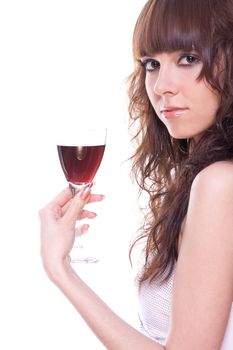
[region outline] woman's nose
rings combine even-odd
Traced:
[[[171,68],[165,67],[164,68],[160,67],[158,74],[154,83],[154,88],[153,86],[154,92],[158,95],[164,95],[168,94],[169,95],[173,95],[177,94],[178,90],[178,84],[179,84],[177,75],[176,74]]]

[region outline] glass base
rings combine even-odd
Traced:
[[[76,239],[76,240],[72,250],[71,249],[70,255],[71,263],[80,263],[84,264],[97,263],[99,262],[99,258],[98,258],[91,254],[91,253],[88,248],[85,247],[85,243],[83,246],[83,238],[81,237],[77,238]]]
[[[80,263],[84,264],[97,263],[99,262],[99,259],[95,257],[89,256],[85,257],[82,257],[78,258],[80,257],[73,258],[75,257],[71,257],[71,263]]]

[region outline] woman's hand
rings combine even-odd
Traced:
[[[76,273],[69,264],[69,253],[73,245],[75,237],[75,225],[77,220],[88,217],[88,218],[95,217],[95,214],[88,211],[84,208],[87,203],[99,201],[103,199],[103,195],[97,195],[91,194],[91,189],[87,188],[80,192],[73,198],[70,190],[68,189],[62,192],[50,203],[45,208],[40,211],[41,223],[41,253],[46,272],[52,281],[62,292],[74,306],[81,316],[103,344],[106,349],[134,349],[163,350],[164,348],[157,344],[151,339],[143,335],[116,315],[86,284]],[[79,234],[85,231],[88,228],[83,224],[79,229]]]
[[[62,192],[44,208],[40,210],[41,232],[41,254],[44,266],[47,273],[52,278],[61,265],[70,261],[69,254],[74,244],[75,236],[85,233],[90,226],[86,224],[76,227],[76,221],[86,218],[92,219],[96,217],[96,214],[85,209],[84,208],[87,203],[91,203],[101,201],[105,196],[91,193],[91,186],[90,186],[83,189],[73,197],[70,189],[66,189]]]

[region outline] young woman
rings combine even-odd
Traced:
[[[138,274],[139,312],[142,333],[138,331],[119,318],[79,277],[70,266],[69,255],[74,240],[76,220],[84,216],[94,216],[84,208],[86,203],[101,200],[103,196],[92,194],[90,187],[73,197],[67,188],[41,211],[41,253],[45,269],[50,278],[72,303],[107,349],[116,350],[138,349],[169,350],[233,350],[233,133],[233,0],[148,0],[137,21],[134,34],[134,48],[135,70],[130,79],[129,93],[130,99],[129,111],[131,120],[138,127],[135,138],[140,142],[134,154],[133,171],[141,189],[149,194],[148,211],[138,240],[146,238],[144,267]],[[87,228],[81,225],[80,232]]]

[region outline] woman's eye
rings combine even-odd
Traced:
[[[159,62],[153,59],[148,59],[146,60],[145,60],[141,62],[143,67],[144,67],[147,72],[152,72],[160,67],[160,66]]]
[[[179,61],[180,64],[185,65],[192,65],[196,64],[200,62],[200,59],[196,57],[193,55],[184,55],[186,56],[182,56]]]

